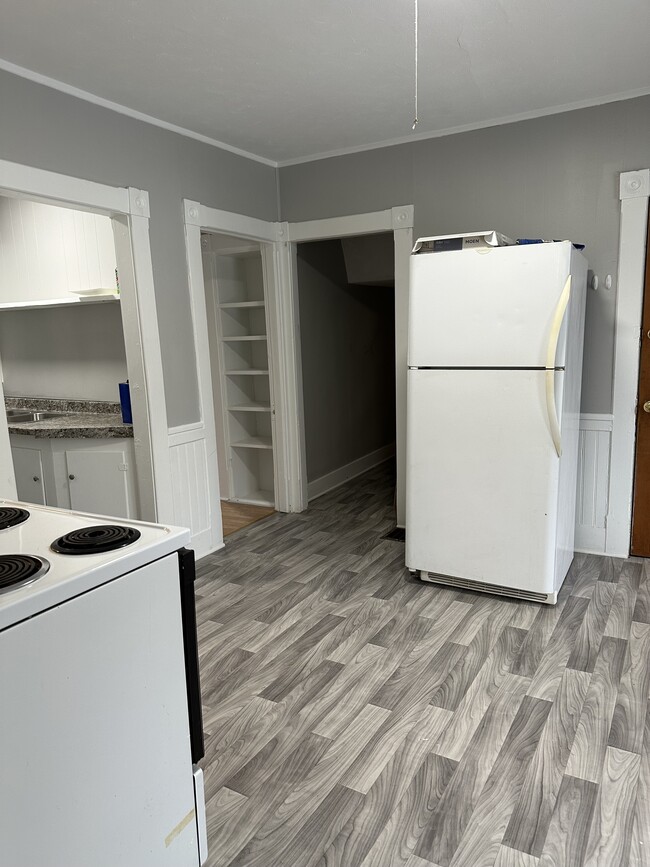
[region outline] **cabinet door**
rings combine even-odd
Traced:
[[[0,302],[11,303],[30,301],[36,302],[67,298],[69,292],[105,289],[114,290],[116,285],[115,271],[116,263],[112,225],[109,217],[36,202],[0,197],[0,258],[2,265],[0,272]]]
[[[46,504],[43,476],[42,456],[39,450],[12,446],[12,455],[15,474],[18,499],[25,502],[39,504]]]
[[[124,448],[100,450],[86,449],[66,450],[66,463],[68,474],[71,508],[76,511],[83,511],[124,518],[135,517],[132,512],[128,481],[128,456]]]

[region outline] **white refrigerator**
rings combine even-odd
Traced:
[[[554,604],[573,558],[587,261],[569,241],[442,252],[414,252],[411,259],[408,353],[406,532],[406,566],[426,580]]]

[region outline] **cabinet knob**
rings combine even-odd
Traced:
[[[69,474],[68,478],[71,480],[73,480],[75,479],[75,475],[73,474]]]
[[[38,476],[33,476],[33,481],[38,482],[40,480]]]

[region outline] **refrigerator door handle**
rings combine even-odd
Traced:
[[[546,397],[547,411],[551,435],[557,455],[560,457],[562,452],[561,434],[559,424],[555,399],[555,369],[546,369]]]
[[[558,340],[563,321],[569,301],[571,292],[571,276],[569,273],[555,309],[551,326],[547,347],[546,368],[551,369],[555,367],[555,363]]]
[[[546,398],[547,412],[550,430],[556,452],[559,458],[562,452],[561,436],[555,399],[555,360],[560,331],[569,301],[571,292],[571,276],[569,273],[555,309],[548,341],[546,364]]]

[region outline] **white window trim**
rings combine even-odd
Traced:
[[[167,437],[167,419],[149,237],[149,208],[148,193],[142,189],[114,187],[0,159],[0,194],[11,197],[25,197],[35,201],[104,214],[112,218],[120,280],[126,352],[130,384],[135,397],[133,402],[134,440],[136,456],[136,470],[141,516],[148,520],[168,521],[172,513],[171,483]]]
[[[606,544],[606,553],[611,556],[629,557],[632,520],[635,452],[636,414],[640,353],[640,333],[642,318],[648,214],[648,202],[650,195],[650,169],[621,173],[619,192],[621,203],[616,314],[615,321],[615,348],[613,380],[613,416]]]

